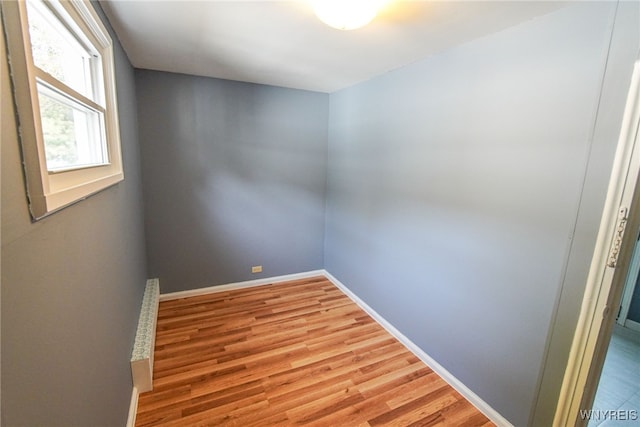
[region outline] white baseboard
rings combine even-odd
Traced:
[[[136,416],[137,414],[137,409],[139,393],[137,388],[133,387],[128,417],[126,427],[135,427]]]
[[[427,365],[480,411],[499,427],[514,427],[511,423],[449,372],[409,339],[400,332],[391,324],[363,301],[346,286],[324,269],[323,273],[333,284],[345,293],[348,297],[368,314],[388,332],[404,345],[409,350]]]
[[[160,295],[160,301],[165,301],[219,292],[265,285],[274,283],[307,278],[326,275],[324,270],[316,270],[306,272],[272,277],[240,282],[226,284],[196,289],[163,294]]]
[[[640,332],[640,323],[633,321],[634,320],[627,319],[624,326],[628,328],[629,329]]]

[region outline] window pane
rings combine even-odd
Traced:
[[[91,77],[91,62],[92,56],[78,41],[71,33],[42,2],[35,0],[27,1],[28,11],[29,30],[32,48],[32,53],[35,65],[83,95],[95,100],[92,92]]]
[[[104,141],[104,118],[102,113],[95,111],[60,94],[38,82],[38,90],[41,119],[48,171],[104,164],[108,162]]]

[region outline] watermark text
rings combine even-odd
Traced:
[[[640,419],[639,415],[638,410],[634,409],[630,410],[600,410],[592,409],[590,410],[580,410],[580,418],[583,420],[588,420],[603,421],[607,420],[630,421],[636,421]]]

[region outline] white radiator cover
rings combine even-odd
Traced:
[[[146,284],[135,340],[131,360],[132,377],[134,387],[140,392],[152,391],[153,377],[153,361],[156,329],[158,309],[160,296],[159,283],[159,279],[149,279]]]

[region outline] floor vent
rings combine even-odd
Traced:
[[[146,285],[135,340],[131,361],[133,384],[140,393],[152,390],[153,376],[153,361],[157,318],[160,292],[158,279],[149,279]]]

